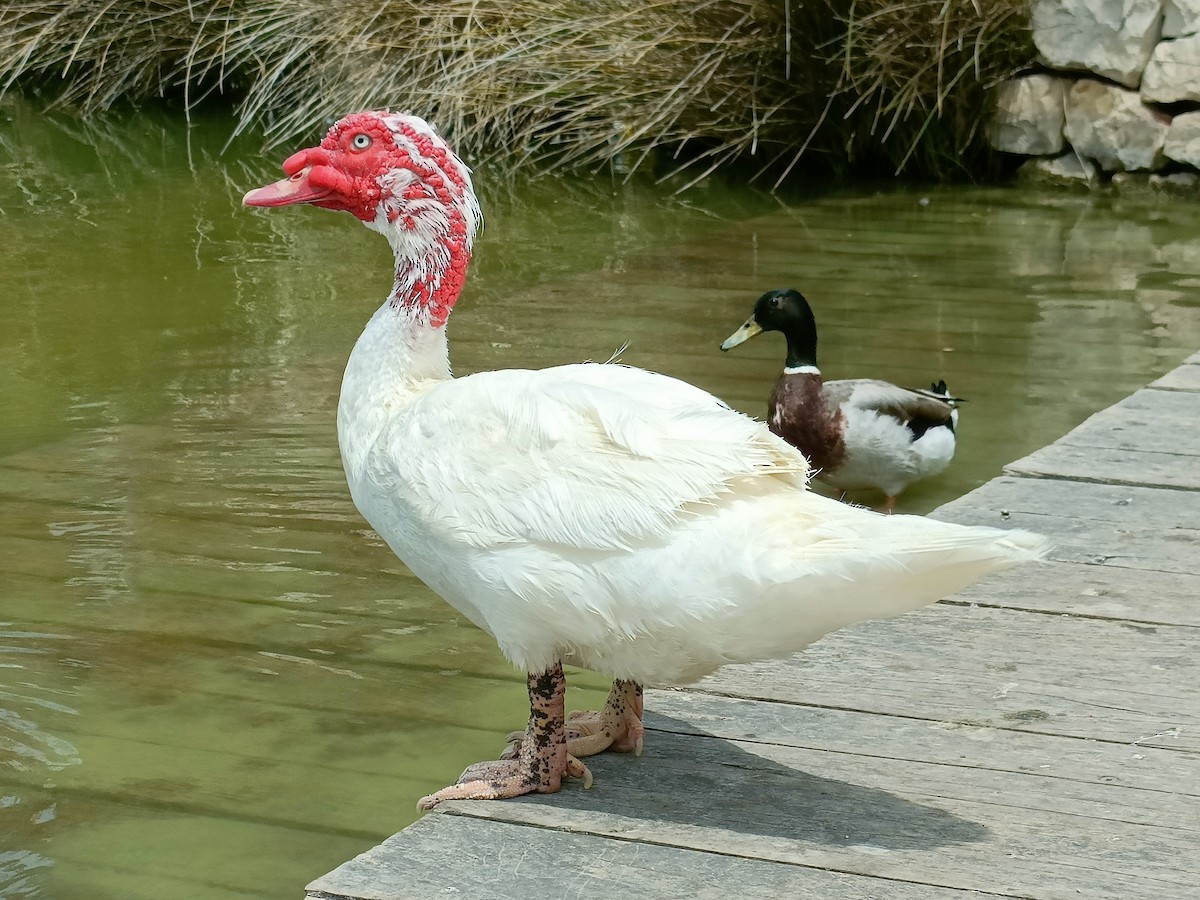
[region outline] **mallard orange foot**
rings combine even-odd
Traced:
[[[558,664],[542,674],[528,676],[531,710],[530,718],[517,752],[500,760],[486,761],[469,766],[456,783],[418,800],[420,810],[430,810],[442,801],[454,799],[503,799],[534,792],[545,793],[558,792],[564,776],[583,778],[585,788],[591,788],[593,778],[586,766],[568,752],[565,724],[565,678]]]
[[[567,753],[574,758],[589,756],[608,750],[619,752],[631,752],[638,756],[642,753],[644,734],[642,719],[644,711],[643,689],[640,684],[632,681],[615,680],[605,705],[601,711],[571,712],[566,719]],[[524,750],[525,733],[515,732],[507,736],[511,744],[503,755],[507,758],[514,758]]]

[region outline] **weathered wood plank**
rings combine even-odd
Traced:
[[[1131,624],[1200,626],[1200,575],[1122,567],[1120,557],[1112,557],[1109,564],[1081,564],[1050,562],[1040,566],[1023,567],[977,583],[959,593],[946,603],[964,603],[1124,621]]]
[[[557,795],[502,802],[454,802],[453,813],[584,833],[938,886],[1056,900],[1080,896],[1123,898],[1138,896],[1189,897],[1199,871],[1193,850],[1200,839],[1195,798],[977,768],[719,739],[711,737],[655,732],[643,758],[595,758],[596,787],[585,792],[576,784]]]
[[[700,683],[701,689],[733,696],[851,709],[883,714],[1132,744],[1136,742],[1178,750],[1200,750],[1200,699],[1191,686],[1200,683],[1200,636],[1194,628],[1144,625],[1000,609],[940,604],[896,619],[863,623],[828,636],[798,655],[785,660],[726,667]]]
[[[1168,452],[1191,456],[1200,455],[1200,420],[1196,415],[1196,398],[1188,392],[1141,389],[1115,404],[1097,412],[1062,438],[1056,444],[1113,449]]]
[[[1151,383],[1148,387],[1164,390],[1195,392],[1200,390],[1200,364],[1190,363],[1177,367]]]
[[[829,752],[989,770],[1073,782],[1085,797],[1091,794],[1088,784],[1129,787],[1145,792],[1129,803],[1128,812],[1136,808],[1144,824],[1159,822],[1157,792],[1180,794],[1184,806],[1200,799],[1200,754],[1042,734],[1027,733],[976,725],[931,721],[898,716],[876,716],[852,710],[758,701],[690,690],[648,690],[646,723],[650,730],[811,749]]]
[[[1051,558],[1059,561],[1157,571],[1188,575],[1196,573],[1196,561],[1200,554],[1200,531],[1185,528],[1167,529],[1126,530],[1116,525],[1100,526],[1068,517],[1010,511],[1004,524],[1040,532],[1053,540]],[[939,517],[952,521],[979,524],[979,518],[965,507],[958,507],[953,511],[939,512]]]
[[[631,894],[652,898],[776,898],[790,896],[820,897],[832,900],[861,900],[882,895],[894,900],[958,900],[964,892],[709,852],[701,852],[656,843],[642,844],[579,832],[532,828],[456,815],[432,815],[308,885],[307,896],[316,900],[420,900],[450,892],[460,896],[507,900],[625,896]],[[1006,895],[985,893],[971,896],[993,897]]]
[[[1060,478],[1103,483],[1157,486],[1200,491],[1200,418],[1196,417],[1194,395],[1190,392],[1143,389],[1115,405],[1097,413],[1058,441],[1006,466],[1005,473],[1042,478]]]
[[[1153,452],[1098,448],[1085,448],[1062,444],[1054,444],[1006,466],[1003,470],[1008,474],[1017,474],[1040,478],[1061,478],[1102,483],[1165,487],[1193,491],[1200,490],[1200,467],[1194,457],[1166,452]]]
[[[1025,477],[1001,477],[934,511],[933,517],[961,523],[1025,528],[1045,534],[1053,540],[1052,560],[1193,575],[1200,574],[1200,503],[1193,492],[1138,485],[1099,484],[1070,479],[1036,479]]]
[[[1004,514],[1021,512],[1059,518],[1071,517],[1102,529],[1110,525],[1123,530],[1156,530],[1167,532],[1178,529],[1200,530],[1200,503],[1193,494],[1166,488],[1095,483],[1053,479],[1041,480],[1005,474],[993,479],[969,493],[940,507],[931,514],[934,518],[945,518],[956,510],[971,510],[980,516],[978,524],[1001,526],[1011,523]]]

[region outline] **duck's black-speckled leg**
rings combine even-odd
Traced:
[[[592,755],[607,750],[618,752],[631,752],[638,756],[642,753],[644,734],[642,719],[644,712],[643,690],[641,685],[632,681],[615,680],[602,712],[571,712],[567,717],[567,751],[576,757]]]
[[[585,788],[591,788],[592,777],[588,769],[568,752],[564,720],[566,683],[561,666],[557,664],[546,672],[528,677],[531,714],[519,751],[510,758],[478,763],[467,768],[456,783],[418,801],[418,808],[427,811],[446,799],[503,799],[533,792],[557,792],[565,775],[583,778]]]
[[[641,720],[644,712],[643,690],[640,684],[632,681],[615,680],[603,710],[599,712],[571,712],[566,718],[567,752],[575,758],[593,755],[604,751],[631,752],[640,757],[643,748],[644,730]],[[523,750],[526,735],[519,732],[508,735],[513,743],[504,755],[513,758]]]

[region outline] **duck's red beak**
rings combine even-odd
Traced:
[[[302,203],[317,203],[330,197],[334,190],[329,173],[321,171],[327,163],[328,154],[317,147],[294,154],[285,161],[282,167],[289,177],[246,193],[242,201],[246,206],[275,207]],[[314,169],[318,173],[314,179]]]
[[[332,192],[327,188],[321,188],[312,184],[309,178],[312,169],[307,167],[289,177],[247,192],[242,200],[246,206],[275,207],[300,203],[312,203],[326,198]]]

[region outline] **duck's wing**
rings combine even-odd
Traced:
[[[729,408],[711,395],[676,379],[620,365],[582,364],[535,371],[511,370],[481,373],[447,382],[426,393],[386,430],[369,461],[369,477],[404,494],[397,501],[413,507],[424,523],[480,548],[529,542],[598,551],[644,546],[664,540],[680,516],[697,513],[738,491],[777,490],[779,485],[747,485],[755,479],[781,479],[802,490],[807,476],[805,457],[758,422]]]
[[[913,429],[918,435],[934,425],[953,425],[954,404],[944,399],[940,399],[931,393],[906,389],[885,381],[872,379],[849,379],[824,383],[825,398],[831,406],[849,411],[854,409],[873,412],[891,417]]]

